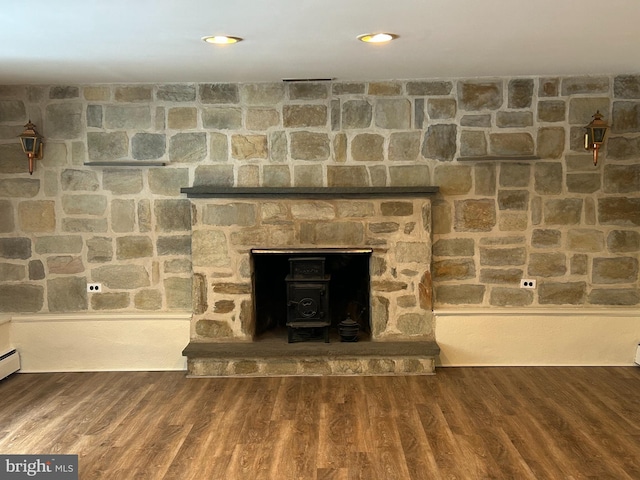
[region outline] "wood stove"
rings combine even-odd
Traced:
[[[291,343],[300,338],[301,328],[306,333],[310,333],[307,329],[321,329],[324,342],[329,343],[329,328],[331,324],[331,316],[329,306],[329,283],[331,279],[331,275],[325,273],[325,257],[294,257],[289,259],[290,271],[285,280],[287,284],[287,318],[288,342]]]

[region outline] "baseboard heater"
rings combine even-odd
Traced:
[[[0,355],[0,380],[19,370],[20,368],[20,358],[18,352],[14,349],[4,353]]]

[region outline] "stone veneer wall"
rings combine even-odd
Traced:
[[[0,312],[164,311],[192,309],[191,202],[179,192],[180,187],[210,184],[230,186],[370,186],[436,185],[442,192],[432,200],[434,306],[635,306],[640,305],[638,255],[640,247],[640,75],[598,76],[600,77],[460,79],[372,82],[240,84],[0,86]],[[598,108],[613,127],[598,167],[582,149],[582,128]],[[45,156],[30,177],[16,137],[30,117],[46,137]],[[167,167],[87,167],[86,162],[126,160],[168,162]],[[537,155],[540,160],[468,160],[484,156]],[[517,288],[520,277],[538,279],[536,291]],[[104,293],[87,295],[85,287],[87,281],[103,283]],[[402,235],[404,224],[397,221],[396,234]]]

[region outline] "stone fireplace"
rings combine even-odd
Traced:
[[[340,298],[341,305],[333,315],[367,315],[361,320],[364,334],[362,344],[390,344],[394,342],[434,342],[431,289],[431,195],[438,190],[432,187],[410,188],[311,189],[295,188],[286,189],[193,187],[181,189],[192,201],[192,256],[195,297],[190,346],[185,351],[189,359],[190,374],[218,374],[208,367],[203,370],[202,361],[193,361],[189,354],[210,344],[210,349],[235,347],[248,352],[283,321],[273,317],[285,315],[284,311],[268,304],[270,299],[277,302],[277,294],[259,292],[264,282],[260,268],[272,270],[277,277],[274,281],[283,284],[288,266],[269,262],[284,261],[297,255],[320,255],[335,263],[345,262],[349,253],[366,256],[358,261],[362,270],[357,276],[363,283],[354,290],[366,288],[366,292],[359,292],[357,298]],[[286,335],[275,334],[280,349],[301,349],[300,345],[287,344]],[[337,278],[343,282],[355,282],[354,278]],[[341,348],[333,344],[340,341],[332,339],[333,348]]]

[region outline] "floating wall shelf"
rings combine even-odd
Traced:
[[[510,156],[502,155],[496,156],[470,156],[458,157],[457,160],[462,162],[467,161],[526,161],[539,160],[541,157],[530,155],[514,155]]]
[[[164,162],[135,161],[98,161],[94,162],[85,162],[84,164],[85,166],[122,167],[149,167],[164,166],[168,163]]]

